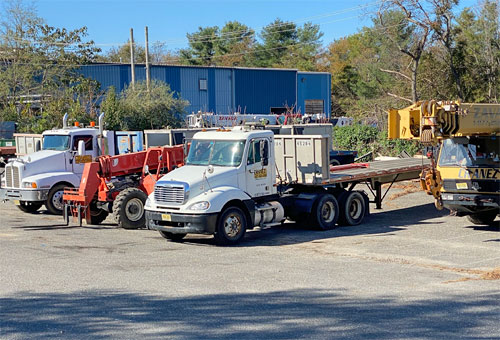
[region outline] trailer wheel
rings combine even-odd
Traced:
[[[38,202],[24,201],[20,201],[18,207],[20,210],[26,213],[34,213],[40,209],[43,204],[43,203]]]
[[[221,214],[217,222],[216,231],[214,235],[215,240],[218,245],[229,245],[238,243],[244,236],[246,231],[247,225],[247,221],[244,212],[240,208],[232,206],[225,209]]]
[[[339,220],[339,224],[344,225],[348,225],[352,226],[357,225],[361,223],[366,213],[366,201],[364,196],[360,192],[356,191],[346,191],[340,195],[339,199],[340,213]]]
[[[119,227],[126,229],[136,229],[145,227],[145,214],[144,207],[147,197],[147,195],[141,190],[137,188],[127,188],[118,194],[113,204],[113,215]]]
[[[321,230],[329,230],[334,228],[339,216],[339,208],[338,203],[336,199],[333,195],[329,194],[323,194],[318,200],[315,204],[312,212],[312,216],[316,223],[317,228]]]
[[[162,231],[159,231],[160,235],[166,239],[170,241],[176,242],[180,242],[187,234],[183,233],[174,233]]]
[[[469,215],[466,217],[470,220],[469,221],[476,225],[491,225],[495,219],[497,215],[497,211],[495,210],[490,210],[492,211],[488,211]]]
[[[64,207],[63,198],[64,187],[72,187],[71,185],[65,184],[58,184],[50,189],[47,200],[45,204],[47,209],[51,214],[58,215],[62,215]]]

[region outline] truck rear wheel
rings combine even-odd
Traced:
[[[137,229],[145,227],[145,214],[144,207],[147,197],[147,195],[141,190],[137,188],[127,188],[118,194],[113,204],[113,215],[119,227],[126,229]]]
[[[24,201],[20,201],[18,207],[21,211],[28,213],[34,213],[40,209],[43,204],[44,203],[38,202]]]
[[[469,221],[476,225],[488,225],[492,224],[496,217],[498,212],[495,210],[490,210],[492,211],[488,211],[469,215],[466,217],[470,220]]]
[[[47,200],[45,204],[47,209],[51,214],[58,215],[62,215],[64,207],[63,198],[64,187],[72,187],[71,185],[63,184],[58,184],[50,189]]]
[[[325,194],[320,196],[313,208],[312,214],[311,214],[315,222],[317,228],[321,230],[329,230],[335,228],[335,225],[339,217],[339,208],[338,203],[336,199],[333,195],[329,194]]]
[[[163,231],[159,231],[160,235],[166,239],[170,241],[178,242],[182,240],[187,234],[181,233],[174,233]]]
[[[366,211],[366,200],[360,192],[356,191],[346,191],[340,195],[339,200],[340,215],[339,218],[339,224],[352,226],[357,225],[361,223],[365,215]]]
[[[238,243],[244,236],[246,231],[247,225],[247,221],[244,212],[240,208],[236,207],[227,207],[221,214],[217,222],[216,231],[214,235],[215,240],[218,245],[229,245]]]

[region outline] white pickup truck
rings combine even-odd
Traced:
[[[142,132],[119,132],[103,130],[103,113],[99,118],[99,128],[93,127],[67,127],[67,114],[63,120],[63,129],[46,130],[43,134],[42,150],[9,161],[1,178],[0,187],[0,201],[13,201],[22,211],[32,213],[37,211],[44,204],[49,212],[53,214],[62,214],[63,207],[62,196],[65,187],[78,187],[80,182],[85,163],[100,155],[108,154],[113,155],[120,153],[140,151],[143,149]]]

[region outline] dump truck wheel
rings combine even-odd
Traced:
[[[495,219],[497,215],[497,211],[495,210],[490,210],[492,211],[488,211],[469,215],[466,217],[470,220],[469,221],[476,225],[491,225]]]
[[[314,206],[311,214],[315,222],[316,227],[320,230],[329,230],[335,228],[335,226],[339,216],[339,208],[338,203],[336,199],[333,195],[329,194],[325,194],[320,196]]]
[[[366,213],[366,200],[360,192],[356,191],[346,191],[340,195],[339,200],[340,215],[339,218],[339,224],[352,226],[357,225],[361,223]]]
[[[50,189],[47,200],[45,204],[47,209],[51,214],[58,215],[62,215],[64,207],[63,198],[64,187],[71,187],[71,185],[63,184],[58,184]]]
[[[162,231],[159,231],[160,235],[166,239],[170,241],[178,242],[182,240],[187,234],[183,233],[174,233]]]
[[[147,195],[141,190],[137,188],[128,188],[119,193],[113,204],[113,215],[119,227],[126,229],[136,229],[145,227],[145,214],[144,207],[147,197]]]
[[[28,213],[34,213],[40,209],[43,204],[43,203],[38,202],[24,201],[20,201],[18,207],[21,211]]]
[[[218,245],[229,245],[238,243],[244,236],[246,231],[247,225],[247,221],[244,212],[240,208],[236,207],[227,207],[221,214],[217,222],[216,231],[214,235],[215,240]]]

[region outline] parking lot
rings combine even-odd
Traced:
[[[217,247],[209,236],[189,235],[183,243],[169,243],[153,230],[117,230],[109,217],[101,226],[66,226],[61,217],[49,215],[43,209],[35,215],[22,214],[12,203],[0,203],[0,339],[135,339],[163,338],[176,339],[336,339],[500,339],[500,234],[497,223],[494,227],[475,227],[465,218],[449,216],[447,211],[436,211],[430,196],[416,190],[404,191],[400,188],[390,191],[381,211],[374,210],[364,224],[321,232],[293,223],[257,232],[248,232],[243,242],[235,247]]]

